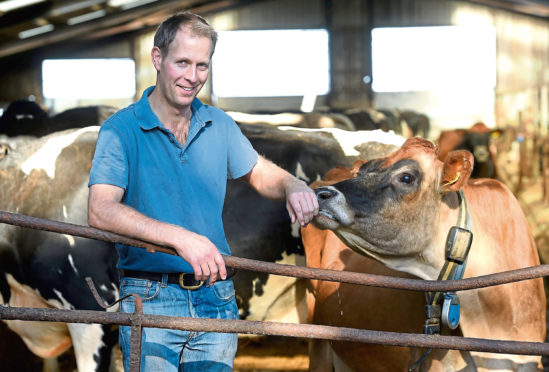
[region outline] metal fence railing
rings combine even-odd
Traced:
[[[449,336],[388,332],[318,325],[238,320],[202,319],[151,315],[142,313],[141,300],[137,295],[136,300],[135,312],[131,314],[100,311],[13,307],[0,306],[0,320],[49,321],[72,323],[116,324],[132,327],[130,368],[132,372],[140,370],[140,355],[142,327],[152,327],[195,331],[266,335],[322,339],[337,341],[349,341],[394,346],[447,349],[496,353],[549,356],[549,344],[538,342],[511,341]],[[271,263],[229,256],[224,256],[226,266],[233,268],[301,278],[321,280],[388,288],[418,291],[457,291],[481,288],[549,276],[549,265],[542,265],[472,278],[457,280],[441,281],[399,278],[369,274],[304,267]],[[0,211],[0,222],[13,225],[116,243],[122,243],[165,253],[176,254],[172,249],[133,239],[94,228]],[[108,308],[98,296],[92,283],[87,279],[90,287],[100,305]]]

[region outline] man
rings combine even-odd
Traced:
[[[157,30],[151,55],[157,74],[156,85],[147,89],[139,101],[116,113],[101,126],[90,176],[89,225],[173,248],[181,257],[160,253],[151,253],[139,248],[121,245],[117,246],[121,273],[121,295],[138,294],[143,300],[145,313],[175,316],[238,319],[233,282],[229,277],[221,254],[231,254],[221,223],[227,178],[239,178],[248,183],[262,195],[272,199],[285,199],[291,220],[306,226],[319,210],[315,194],[301,181],[257,154],[232,119],[221,110],[201,103],[196,97],[206,81],[217,38],[216,32],[198,15],[186,11],[166,19]],[[203,333],[146,328],[144,332],[141,361],[143,370],[150,371],[231,371],[236,350],[237,334]],[[125,370],[129,367],[130,327],[121,327],[120,340]],[[121,312],[133,312],[134,301],[132,296],[121,303]]]

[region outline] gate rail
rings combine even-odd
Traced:
[[[496,353],[549,356],[549,343],[497,340],[475,338],[376,331],[319,325],[218,319],[201,319],[143,314],[140,305],[141,300],[137,295],[135,312],[131,314],[99,311],[12,307],[0,306],[0,320],[50,321],[72,323],[116,324],[132,327],[130,371],[140,371],[140,352],[142,327],[151,327],[194,331],[269,335],[358,342],[394,346],[447,349]],[[226,266],[234,268],[300,278],[323,280],[387,288],[420,291],[456,291],[480,288],[549,276],[549,265],[543,265],[466,279],[443,281],[397,278],[378,275],[322,269],[271,263],[236,257],[223,255]],[[99,240],[114,243],[120,243],[176,255],[173,249],[126,237],[94,228],[0,211],[0,223]]]
[[[69,323],[106,324],[116,324],[126,326],[140,325],[144,327],[149,327],[206,332],[236,333],[323,339],[329,340],[371,343],[389,346],[404,346],[449,349],[498,353],[530,355],[549,355],[549,344],[537,342],[524,342],[450,336],[417,334],[367,330],[320,325],[219,319],[208,319],[139,314],[83,310],[48,309],[38,308],[10,307],[0,306],[0,319],[7,320],[59,321]]]
[[[475,289],[549,276],[549,265],[541,265],[465,279],[444,281],[400,278],[371,274],[314,268],[266,262],[232,256],[222,255],[227,266],[232,268],[306,279],[313,279],[386,288],[419,291],[457,291]],[[171,248],[157,245],[95,228],[6,212],[0,210],[0,223],[4,223],[17,226],[65,234],[109,242],[129,245],[146,249],[151,252],[156,251],[176,255],[178,254]]]

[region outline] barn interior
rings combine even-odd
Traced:
[[[138,100],[144,89],[155,84],[156,74],[151,62],[150,53],[156,28],[163,19],[177,11],[190,10],[203,16],[220,34],[212,62],[211,75],[198,97],[204,102],[231,112],[255,114],[302,113],[343,113],[358,110],[400,113],[406,111],[424,115],[430,120],[428,139],[436,141],[441,132],[454,129],[465,129],[480,121],[491,129],[502,129],[490,139],[498,154],[499,177],[517,196],[531,225],[542,263],[549,263],[549,78],[549,1],[543,0],[163,0],[0,0],[0,116],[7,111],[11,103],[23,100],[37,103],[50,117],[76,107],[105,106],[120,109]],[[248,359],[242,360],[239,370],[300,371],[307,369],[306,346],[299,342],[295,348],[304,352],[273,363],[277,366],[261,367]],[[289,351],[286,343],[276,339],[277,350]],[[246,340],[251,349],[258,346],[253,341]],[[404,136],[416,135],[413,131],[401,132]],[[3,365],[11,365],[7,358]]]

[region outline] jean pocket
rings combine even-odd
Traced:
[[[123,278],[121,282],[121,296],[123,297],[129,295],[138,295],[142,301],[150,301],[157,297],[159,293],[160,289],[160,283],[155,281],[139,279],[127,278]],[[124,302],[135,302],[134,296],[132,296],[124,300]]]
[[[234,285],[232,280],[224,280],[222,281],[218,281],[212,286],[212,290],[217,299],[224,302],[233,300],[235,296],[235,292]]]

